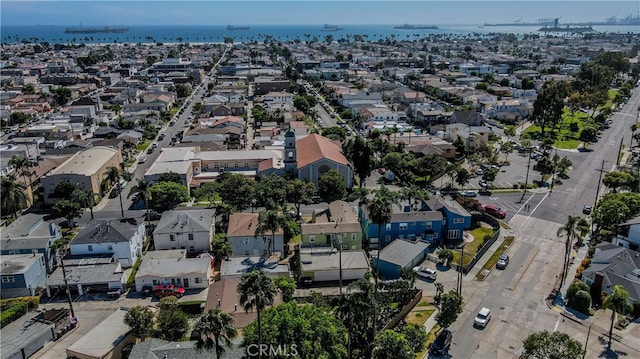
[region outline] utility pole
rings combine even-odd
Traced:
[[[458,280],[456,289],[461,296],[462,294],[462,287],[463,271],[462,267],[464,254],[464,248],[467,244],[465,242],[462,246],[461,250],[461,254],[459,262],[458,271]]]
[[[604,171],[604,165],[606,161],[602,159],[602,163],[601,167],[598,181],[597,186],[597,188],[594,200],[594,204],[591,210],[595,210],[595,206],[596,207],[601,184],[602,174]],[[592,216],[592,240],[595,234],[595,224]]]
[[[118,179],[119,198],[120,203],[121,211],[122,218],[124,218],[124,211],[122,199],[122,186],[120,182],[120,179]]]
[[[531,156],[531,148],[529,148],[528,151],[528,158],[526,175],[525,179],[524,190],[521,198],[519,202],[520,204],[523,201],[527,191],[528,181],[529,170],[530,166]]]
[[[70,310],[71,318],[75,318],[75,315],[74,310],[72,305],[72,301],[71,294],[68,282],[64,265],[63,261],[63,257],[61,249],[59,249],[58,252],[61,267],[65,286],[65,289],[67,293],[67,298]]]
[[[553,189],[555,181],[555,175],[557,170],[557,166],[558,162],[554,162],[553,165],[552,182],[551,180],[550,188],[549,197],[553,191]],[[556,145],[554,159],[558,158],[557,153],[558,148],[557,145],[557,139],[556,141]]]

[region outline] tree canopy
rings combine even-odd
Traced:
[[[320,177],[319,182],[319,194],[325,201],[330,202],[344,198],[346,195],[346,187],[345,180],[339,172],[335,170],[329,170]]]
[[[178,204],[189,201],[189,197],[187,188],[181,184],[173,182],[158,182],[152,186],[149,190],[153,202],[153,206],[156,210],[161,211],[169,210],[175,208]]]
[[[132,333],[135,337],[143,340],[150,334],[153,327],[154,314],[148,306],[136,306],[129,309],[125,315],[124,319],[124,323],[128,325],[131,329]]]
[[[263,314],[263,324],[262,328],[263,342],[282,348],[295,346],[299,358],[337,358],[347,358],[347,331],[343,323],[329,311],[328,306],[300,305],[295,300],[266,309]],[[253,322],[243,329],[244,340],[242,346],[247,347],[253,344],[258,344],[257,323]]]
[[[442,294],[440,299],[439,306],[439,310],[436,316],[436,321],[440,326],[442,328],[447,328],[457,320],[459,314],[462,312],[464,303],[461,295],[455,290],[452,290],[447,293]]]
[[[579,359],[583,353],[582,344],[567,334],[558,331],[550,332],[546,331],[547,330],[530,334],[523,342],[525,350],[522,357],[528,359]]]

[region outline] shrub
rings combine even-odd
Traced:
[[[585,269],[589,267],[591,262],[592,261],[588,258],[584,258],[581,263],[581,266]]]
[[[576,293],[579,291],[589,291],[589,286],[583,282],[578,280],[575,280],[569,287],[566,294],[566,298],[569,303],[572,303]]]
[[[29,306],[26,302],[15,302],[8,308],[4,310],[0,314],[0,327],[4,327],[18,318],[27,313]]]
[[[591,258],[592,258],[595,253],[595,247],[590,247],[588,250],[588,257]]]
[[[591,305],[591,296],[589,292],[584,290],[580,290],[576,292],[574,297],[572,301],[572,308],[573,308],[583,313],[587,314],[589,313],[589,309]]]

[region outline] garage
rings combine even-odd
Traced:
[[[312,250],[301,250],[300,254],[300,258],[302,277],[309,277],[315,282],[340,281],[340,253],[332,248],[321,249],[315,248]],[[342,251],[342,276],[344,281],[350,281],[362,278],[370,268],[369,262],[365,252],[360,249],[355,251]]]

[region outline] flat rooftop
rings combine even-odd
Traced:
[[[70,356],[79,355],[96,358],[104,358],[119,343],[126,338],[130,329],[124,322],[124,318],[127,310],[121,307],[103,321],[92,329],[68,348],[66,353]]]

